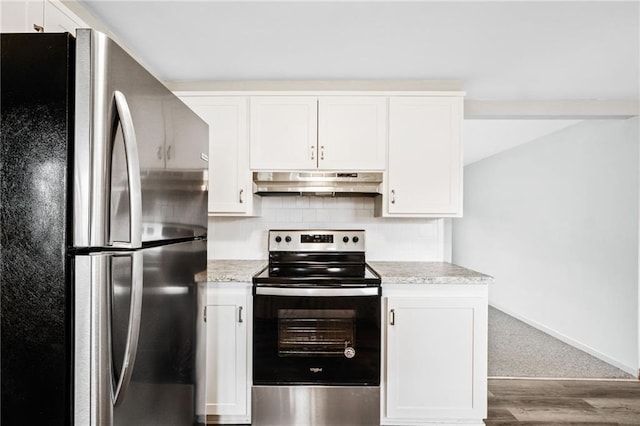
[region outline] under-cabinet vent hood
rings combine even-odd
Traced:
[[[375,196],[381,194],[382,172],[375,172],[253,172],[253,193],[264,196],[287,195],[341,196],[345,197],[366,196]]]

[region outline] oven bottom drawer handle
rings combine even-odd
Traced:
[[[379,287],[353,288],[295,288],[273,287],[258,287],[254,290],[256,295],[275,296],[296,296],[319,297],[334,297],[357,296],[379,296]]]

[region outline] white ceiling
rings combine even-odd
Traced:
[[[460,80],[469,100],[637,100],[640,96],[640,1],[510,1],[451,1],[447,2],[425,1],[394,2],[390,1],[284,1],[149,1],[77,0],[160,78],[167,82],[227,80],[375,80],[379,79]],[[472,144],[478,146],[493,138],[487,134],[497,123],[490,124],[475,123],[465,130],[465,150],[469,152],[475,135],[486,135]],[[557,130],[558,123],[539,121],[540,129]],[[512,121],[511,126],[499,135],[519,135]],[[532,122],[523,121],[522,134],[539,134],[528,130]],[[491,145],[487,152],[509,144],[503,141]]]

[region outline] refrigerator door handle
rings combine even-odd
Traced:
[[[129,106],[125,96],[121,91],[114,91],[115,104],[122,128],[124,143],[126,154],[126,164],[128,176],[130,219],[130,242],[114,242],[113,247],[132,248],[140,248],[142,241],[142,196],[140,170],[138,150],[136,135]]]
[[[123,400],[130,382],[135,361],[138,346],[142,309],[143,285],[143,252],[130,252],[132,260],[131,287],[131,296],[129,318],[124,356],[121,369],[121,373],[112,392],[112,400],[114,406],[118,406]]]

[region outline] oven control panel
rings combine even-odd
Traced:
[[[316,243],[333,244],[334,240],[334,234],[301,234],[300,238],[301,244]],[[347,238],[349,237],[344,237]]]
[[[269,251],[324,251],[365,252],[365,230],[269,230]]]

